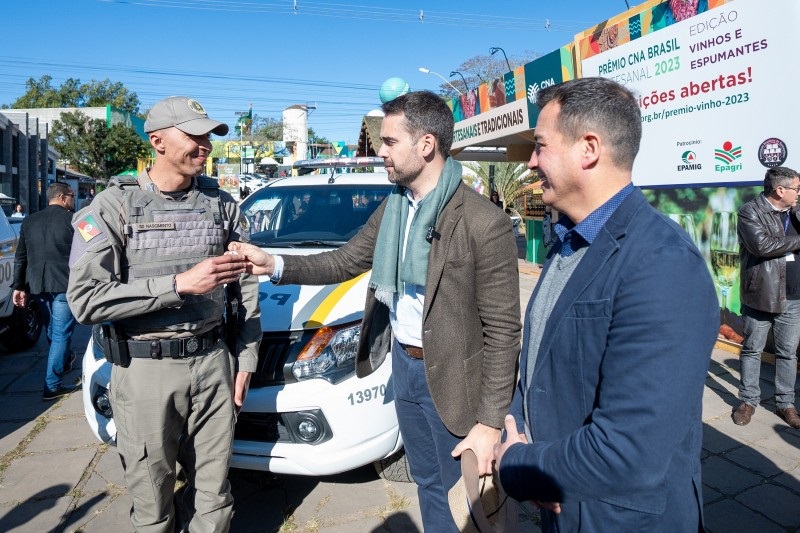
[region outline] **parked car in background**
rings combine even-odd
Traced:
[[[316,476],[335,474],[373,463],[382,477],[397,481],[410,481],[395,413],[390,356],[370,377],[356,378],[355,361],[370,272],[349,281],[326,286],[274,285],[265,276],[260,279],[260,299],[263,336],[257,370],[251,378],[250,389],[235,427],[232,467],[285,474]],[[248,220],[251,242],[274,254],[312,254],[337,249],[354,236],[392,189],[381,158],[348,158],[344,160],[304,161],[295,163],[301,168],[326,167],[329,173],[273,179],[241,202],[242,211]],[[84,358],[84,403],[86,416],[97,437],[113,444],[116,434],[107,393],[111,366],[90,346]],[[355,166],[378,166],[375,172],[346,173]]]
[[[8,217],[7,219],[13,231],[17,238],[19,237],[21,226],[24,218],[20,217]]]
[[[267,180],[259,175],[255,174],[250,174],[247,173],[239,175],[239,182],[241,187],[246,186],[250,188],[251,192],[266,185]]]
[[[41,333],[43,320],[42,311],[38,302],[33,298],[29,298],[27,306],[23,309],[15,307],[12,300],[13,292],[12,286],[14,270],[14,261],[19,235],[19,229],[24,218],[8,218],[0,213],[0,344],[7,352],[17,352],[31,348],[37,343]]]

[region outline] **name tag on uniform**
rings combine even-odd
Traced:
[[[791,262],[795,261],[794,254],[795,253],[790,252],[785,255],[785,259],[787,262]]]
[[[174,222],[151,222],[147,223],[141,223],[132,225],[133,230],[137,232],[143,231],[154,230],[174,230],[175,226]]]

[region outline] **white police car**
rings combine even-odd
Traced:
[[[383,365],[365,379],[355,377],[355,358],[369,277],[369,273],[340,284],[324,286],[273,285],[266,277],[261,279],[260,298],[263,334],[257,372],[253,375],[247,398],[236,423],[232,467],[278,473],[317,476],[339,473],[372,463],[384,478],[399,481],[410,481],[396,418],[391,377],[391,357],[387,356]],[[350,158],[333,160],[296,162],[298,172],[320,172],[319,167],[327,167],[328,173],[278,178],[253,193],[242,202],[242,210],[249,220],[251,242],[274,254],[312,254],[337,248],[354,236],[392,188],[380,158]],[[116,436],[107,395],[111,365],[87,352],[84,361],[84,398],[86,415],[97,437],[112,444]],[[376,167],[377,172],[360,172],[366,167]]]
[[[3,207],[3,212],[0,212],[0,345],[8,352],[16,352],[33,347],[38,341],[42,328],[42,317],[39,302],[34,298],[29,298],[25,309],[18,308],[13,305],[13,290],[12,286],[14,270],[14,260],[18,241],[19,229],[22,219],[9,220],[4,213],[7,207],[9,211],[15,204],[13,199],[0,194],[0,203]]]

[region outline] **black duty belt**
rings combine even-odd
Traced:
[[[166,357],[177,359],[191,357],[204,354],[205,350],[215,345],[223,338],[225,328],[221,325],[205,333],[199,335],[174,339],[150,340],[127,340],[127,344],[130,357],[159,359]]]

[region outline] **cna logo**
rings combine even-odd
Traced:
[[[742,154],[741,146],[734,146],[731,141],[725,141],[721,148],[715,148],[715,158],[719,163],[715,165],[715,171],[720,172],[736,172],[742,170],[742,163],[735,164],[735,161],[741,158]]]
[[[543,80],[538,83],[534,83],[528,86],[527,95],[528,99],[531,104],[535,104],[538,91],[545,88],[556,84],[554,78],[549,78],[551,79]]]
[[[531,104],[535,104],[536,102],[536,96],[539,90],[539,85],[536,83],[533,84],[528,86],[527,95],[528,99]]]
[[[699,170],[703,169],[701,163],[697,162],[697,157],[696,153],[690,150],[682,152],[681,159],[683,164],[677,166],[677,171]]]

